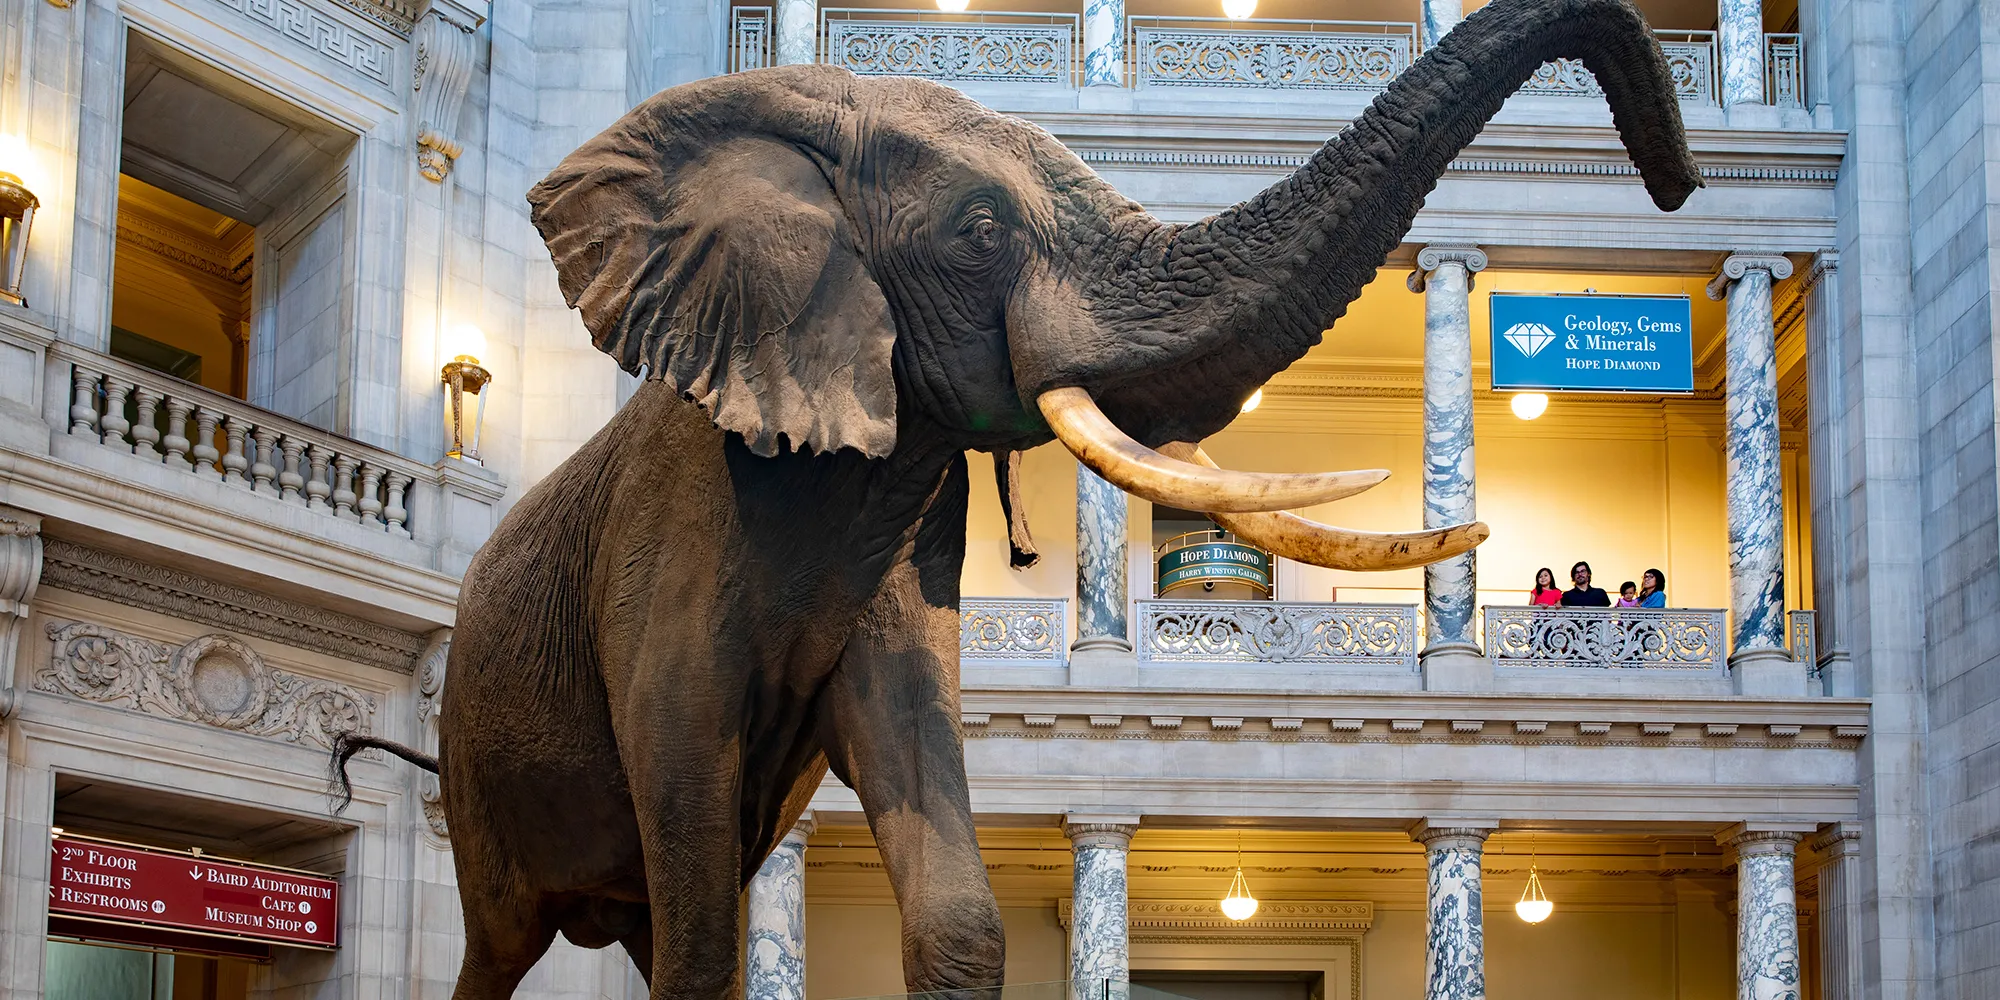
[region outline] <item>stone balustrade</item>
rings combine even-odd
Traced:
[[[1132,68],[1130,78],[1138,88],[1196,86],[1304,90],[1381,90],[1412,63],[1417,47],[1415,24],[1261,19],[1228,20],[1196,17],[1136,16],[1129,18]]]
[[[1415,606],[1292,602],[1138,600],[1135,649],[1140,664],[1254,663],[1415,668],[1418,625]]]
[[[1792,610],[1787,613],[1790,651],[1793,660],[1805,664],[1809,675],[1817,675],[1819,671],[1817,663],[1817,634],[1816,613],[1811,610]]]
[[[839,66],[860,75],[904,75],[956,82],[1006,82],[1077,86],[1079,15],[1002,12],[975,12],[954,14],[875,8],[820,8],[821,44],[819,62]]]
[[[1725,625],[1726,612],[1719,609],[1641,609],[1487,606],[1482,609],[1487,654],[1497,666],[1510,667],[1714,671],[1724,669],[1728,653]]]
[[[1805,108],[1805,76],[1804,53],[1802,36],[1795,33],[1772,33],[1765,35],[1766,57],[1766,97],[1769,104],[1784,108]]]
[[[1667,59],[1679,99],[1685,103],[1709,106],[1718,105],[1718,63],[1715,33],[1708,31],[1656,32]],[[1518,93],[1533,95],[1603,98],[1603,90],[1589,70],[1578,59],[1559,59],[1544,64]]]
[[[225,485],[395,537],[412,538],[411,487],[439,479],[436,469],[264,410],[238,399],[105,356],[66,349],[67,357],[52,357],[51,375],[66,374],[68,435],[101,444],[107,450]]]
[[[961,661],[967,664],[1062,666],[1067,662],[1068,600],[1058,598],[1015,598],[969,597],[961,599]]]
[[[731,8],[731,22],[727,56],[728,72],[737,72],[775,66],[773,9],[768,6],[738,6]]]

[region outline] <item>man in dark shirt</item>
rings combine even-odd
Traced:
[[[1571,575],[1574,586],[1562,594],[1561,601],[1562,606],[1571,607],[1607,607],[1611,605],[1607,593],[1602,589],[1591,586],[1591,568],[1587,562],[1580,561],[1572,567]]]

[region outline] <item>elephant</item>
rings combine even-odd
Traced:
[[[440,773],[467,935],[456,1000],[508,997],[558,934],[585,948],[622,944],[659,998],[734,1000],[741,992],[739,895],[830,771],[858,794],[900,907],[907,989],[969,991],[1002,982],[1005,936],[975,838],[958,708],[959,591],[968,510],[968,452],[995,455],[1011,522],[1021,528],[1011,453],[1056,440],[1129,494],[1214,516],[1251,542],[1315,564],[1370,569],[1417,565],[1466,551],[1487,535],[1483,524],[1388,536],[1343,530],[1283,512],[1366,489],[1386,473],[1264,474],[1216,469],[1197,444],[1229,423],[1248,396],[1319,341],[1398,245],[1448,164],[1546,59],[1579,57],[1603,86],[1619,134],[1655,205],[1672,212],[1700,185],[1666,60],[1631,0],[1493,0],[1434,46],[1293,174],[1230,209],[1193,224],[1165,224],[1120,194],[1049,134],[936,83],[810,65],[762,69],[677,85],[647,100],[568,156],[527,197],[566,297],[599,348],[644,382],[607,425],[509,510],[464,577],[434,760],[394,748]],[[1032,559],[1032,542],[1013,530],[1017,559]]]

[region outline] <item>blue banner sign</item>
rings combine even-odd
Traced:
[[[1680,393],[1693,392],[1691,302],[1687,296],[1494,293],[1490,295],[1492,387],[1497,390]]]

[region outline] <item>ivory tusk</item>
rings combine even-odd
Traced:
[[[1326,525],[1286,512],[1246,513],[1209,512],[1211,517],[1223,528],[1254,545],[1293,560],[1327,568],[1358,571],[1382,571],[1415,568],[1468,552],[1489,537],[1490,530],[1482,521],[1423,531],[1399,533],[1363,532]],[[1216,465],[1198,446],[1177,442],[1162,445],[1161,452],[1176,459],[1212,468]]]
[[[1036,402],[1058,438],[1081,462],[1121,489],[1153,502],[1194,511],[1249,512],[1274,511],[1332,501],[1364,491],[1388,477],[1386,470],[1291,474],[1251,473],[1215,469],[1175,459],[1141,445],[1118,429],[1100,410],[1084,389],[1071,387],[1044,392]]]

